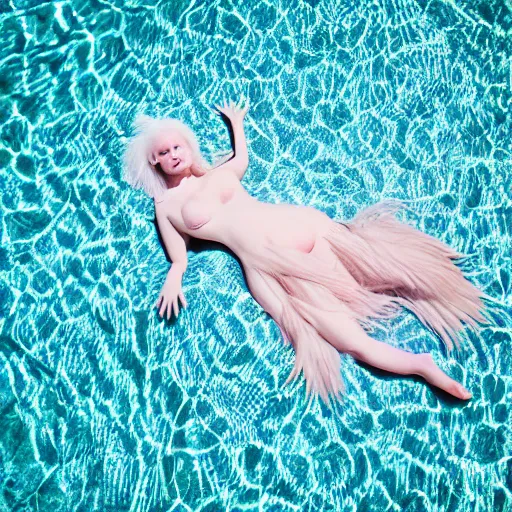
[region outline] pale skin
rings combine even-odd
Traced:
[[[165,178],[168,188],[163,197],[155,200],[156,217],[161,234],[172,264],[156,303],[160,316],[170,318],[171,314],[179,315],[179,300],[185,308],[187,304],[182,288],[182,278],[187,268],[187,247],[191,237],[219,242],[227,246],[242,259],[248,248],[264,241],[312,254],[335,266],[340,264],[322,237],[334,221],[315,208],[285,204],[273,204],[261,202],[249,195],[240,182],[245,174],[249,161],[243,123],[248,107],[242,108],[230,103],[215,107],[230,121],[234,135],[234,156],[227,162],[198,177],[192,174],[191,167],[194,163],[194,155],[185,137],[177,132],[163,133],[154,143],[150,161]],[[429,383],[460,399],[466,400],[473,396],[462,385],[451,378],[438,367],[429,353],[416,354],[393,347],[370,337],[357,321],[342,313],[321,310],[311,305],[301,312],[306,318],[331,345],[341,352],[350,354],[357,360],[395,374],[421,376]],[[281,318],[284,291],[277,286],[273,291],[257,272],[245,269],[248,286],[256,301],[275,319]],[[205,204],[212,200],[209,217],[195,226],[185,222],[183,214],[190,205],[190,197],[199,194]]]

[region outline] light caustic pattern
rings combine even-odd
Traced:
[[[0,4],[0,162],[1,218],[0,281],[0,509],[53,511],[266,510],[387,510],[498,511],[512,508],[510,255],[511,237],[511,13],[507,1],[328,1],[324,2],[66,1],[51,3],[11,0]],[[303,378],[281,389],[293,363],[292,349],[282,344],[277,326],[249,296],[238,261],[221,247],[204,244],[191,251],[184,284],[189,306],[176,321],[162,321],[152,309],[169,266],[157,236],[152,201],[122,181],[120,156],[136,112],[179,117],[196,129],[203,151],[208,157],[229,147],[228,132],[208,106],[242,96],[250,98],[251,108],[246,124],[251,162],[243,184],[261,200],[313,205],[335,218],[348,219],[363,207],[385,198],[398,198],[410,206],[403,219],[471,256],[465,265],[469,279],[494,298],[491,325],[462,339],[462,352],[448,356],[439,341],[407,313],[376,328],[375,337],[416,352],[431,351],[442,368],[466,385],[475,396],[467,405],[451,401],[418,379],[396,378],[343,359],[346,401],[332,410],[317,400],[305,402]]]

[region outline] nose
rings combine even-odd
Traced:
[[[174,161],[175,160],[178,158],[177,150],[173,149],[171,151],[171,157]]]

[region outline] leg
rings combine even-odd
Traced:
[[[283,312],[283,297],[279,297],[275,292],[256,270],[244,267],[244,271],[249,290],[256,301],[274,320],[277,324],[286,343],[290,342],[290,341],[281,327],[280,322]]]
[[[416,354],[390,346],[369,337],[362,327],[352,318],[349,311],[344,311],[342,304],[338,312],[331,312],[309,307],[302,302],[302,309],[308,308],[304,312],[310,315],[306,317],[325,339],[341,352],[349,353],[356,359],[378,368],[394,373],[405,375],[418,374],[431,384],[436,386],[461,399],[467,399],[472,396],[463,386],[446,375],[435,363],[429,353]],[[315,244],[312,252],[317,257],[335,266],[341,264],[325,239],[319,238]],[[322,304],[328,304],[333,299],[324,293],[320,300]],[[314,318],[310,312],[315,311]]]
[[[369,337],[359,324],[353,319],[348,311],[344,312],[341,306],[338,312],[325,311],[312,307],[301,301],[294,299],[304,317],[316,328],[318,332],[338,350],[351,355],[356,359],[378,368],[394,373],[405,375],[415,374],[421,376],[431,384],[461,399],[468,399],[472,396],[465,388],[447,375],[435,364],[429,353],[416,354],[392,347]]]
[[[484,322],[482,298],[486,296],[467,280],[460,269],[454,264],[453,259],[462,256],[440,241],[396,219],[386,205],[380,204],[362,211],[356,218],[347,224],[348,229],[338,225],[327,234],[326,238],[337,257],[361,286],[375,293],[394,295],[400,298],[399,302],[414,313],[427,326],[435,331],[443,340],[449,351],[457,341],[457,333],[467,324],[476,328],[478,322]]]
[[[282,314],[283,308],[282,298],[278,297],[265,280],[261,276],[258,271],[251,268],[244,268],[244,271],[249,290],[254,298],[265,311],[272,316],[275,321],[279,320]]]
[[[289,297],[276,281],[254,269],[244,267],[249,288],[253,296],[263,309],[273,317],[280,330],[284,340],[292,344],[296,355],[295,364],[284,385],[286,385],[299,374],[302,369],[306,383],[306,395],[312,390],[320,394],[325,403],[329,402],[328,394],[333,393],[338,399],[345,388],[340,373],[340,355],[334,347],[319,335],[317,331],[298,314],[289,300]]]

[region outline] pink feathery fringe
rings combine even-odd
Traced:
[[[256,270],[283,305],[281,317],[275,318],[285,341],[292,344],[296,354],[295,365],[284,385],[298,376],[302,369],[307,385],[306,392],[317,392],[327,404],[330,393],[340,400],[345,387],[340,374],[340,356],[338,350],[322,337],[307,319],[304,308],[340,313],[340,319],[348,315],[364,326],[371,324],[369,318],[384,318],[394,316],[402,305],[416,314],[421,321],[440,335],[450,351],[453,347],[452,339],[458,345],[456,334],[463,326],[462,322],[474,326],[479,322],[485,322],[481,298],[486,296],[465,279],[461,271],[451,260],[462,256],[438,240],[412,227],[398,221],[394,216],[397,206],[384,203],[365,209],[350,222],[344,224],[333,221],[333,226],[325,236],[340,264],[332,266],[312,254],[270,245],[265,247],[256,260],[244,262]]]
[[[340,372],[340,354],[308,321],[297,303],[299,301],[316,309],[348,315],[365,325],[369,317],[378,318],[390,317],[398,311],[399,305],[394,297],[374,293],[361,287],[343,266],[332,267],[312,254],[307,254],[296,250],[273,246],[265,246],[262,258],[250,263],[246,260],[244,264],[249,264],[255,269],[279,299],[284,308],[280,318],[274,318],[280,329],[285,342],[291,342],[296,355],[295,364],[284,385],[286,385],[303,371],[306,382],[306,393],[318,393],[327,404],[331,393],[339,401],[344,391],[344,385]]]
[[[284,308],[280,327],[286,334],[285,339],[291,340],[295,353],[295,364],[286,381],[285,386],[298,376],[302,369],[306,383],[306,395],[312,391],[319,394],[326,404],[329,400],[329,394],[333,394],[340,401],[345,388],[340,371],[341,360],[339,352],[330,344],[298,313],[296,308],[288,304]]]
[[[338,258],[362,287],[373,292],[394,295],[399,303],[410,310],[425,324],[434,330],[442,339],[450,351],[454,343],[459,348],[457,334],[463,327],[463,322],[473,327],[477,327],[477,322],[485,323],[482,299],[487,296],[468,281],[453,261],[463,256],[435,238],[397,220],[394,216],[397,206],[384,203],[365,209],[348,224],[335,224],[327,239]]]

